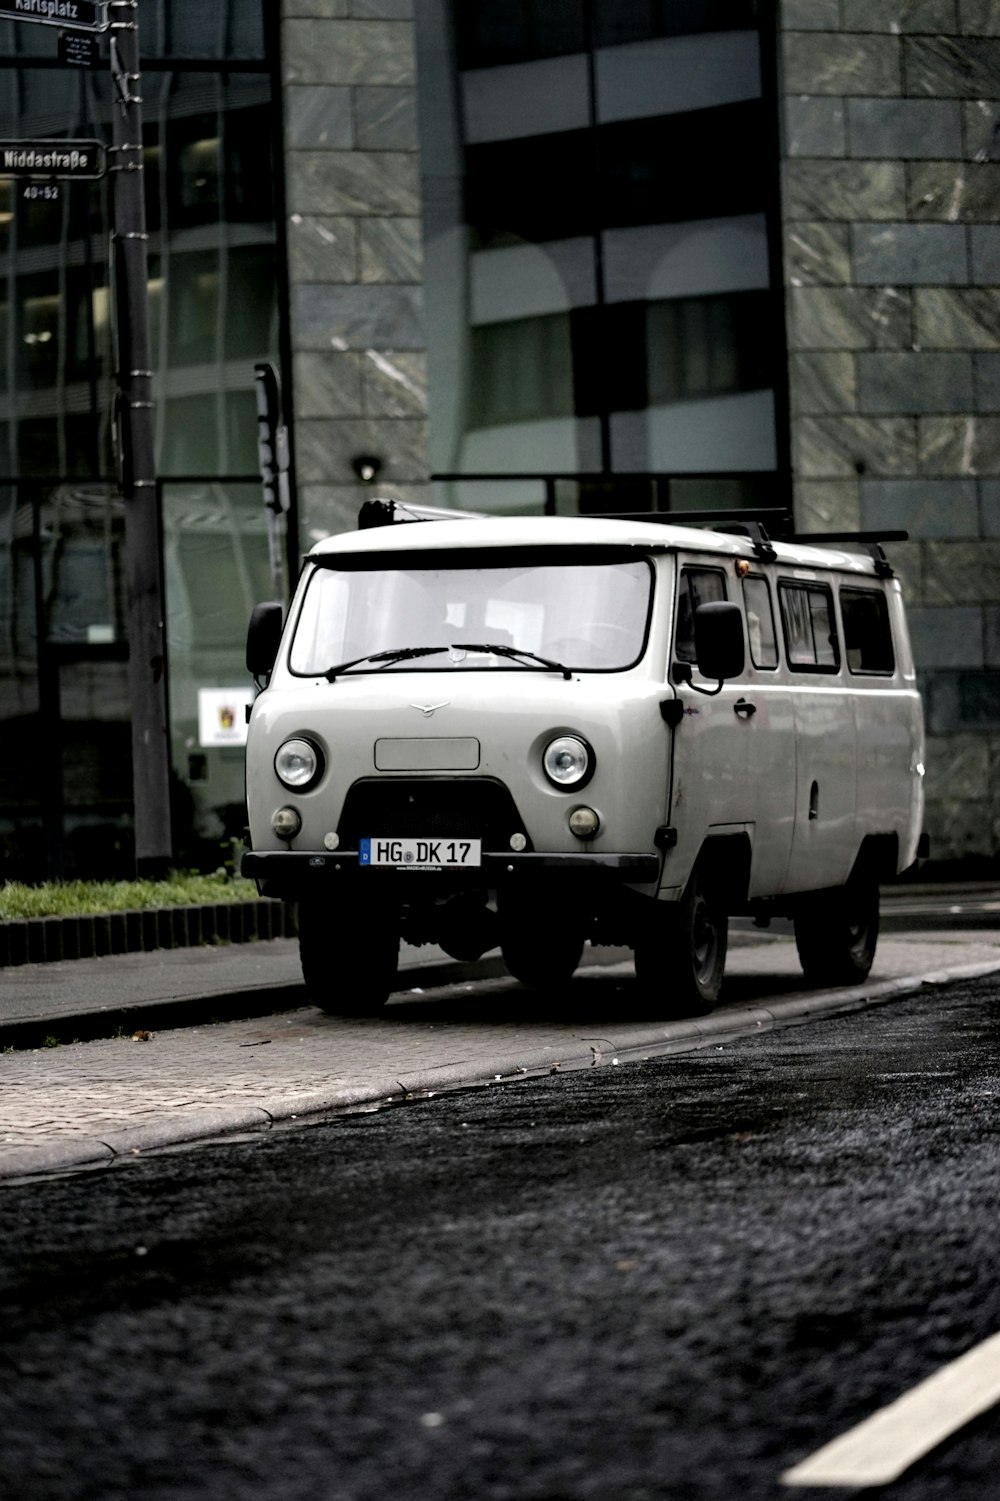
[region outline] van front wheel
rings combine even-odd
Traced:
[[[846,985],[861,983],[867,978],[873,963],[879,932],[879,892],[877,881],[859,876],[843,887],[809,894],[802,898],[794,915],[794,932],[800,962],[806,978],[815,984]]]
[[[634,948],[636,977],[648,1009],[664,1019],[704,1015],[712,1010],[720,996],[728,943],[728,916],[718,896],[697,867],[679,904],[656,903]]]
[[[370,903],[362,903],[339,896],[323,901],[300,901],[298,919],[300,963],[311,1002],[328,1014],[347,1017],[378,1015],[395,985],[398,963],[399,937],[399,912],[395,907],[382,908]]]

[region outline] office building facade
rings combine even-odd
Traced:
[[[368,493],[512,513],[755,507],[793,514],[798,530],[908,529],[913,540],[890,551],[907,593],[929,722],[928,825],[937,856],[995,861],[1000,832],[1000,13],[985,0],[546,0],[230,0],[211,9],[177,0],[140,0],[150,267],[177,857],[203,862],[238,830],[241,814],[242,633],[251,603],[271,593],[265,519],[257,483],[253,364],[268,359],[282,378],[293,460],[288,557],[354,520]],[[114,333],[108,275],[108,186],[75,184],[54,200],[25,199],[10,179],[5,230],[3,551],[0,677],[0,874],[115,870],[129,859],[128,720],[120,557],[123,520],[110,441]],[[106,69],[72,70],[58,62],[53,29],[0,21],[0,137],[106,136],[113,102]]]

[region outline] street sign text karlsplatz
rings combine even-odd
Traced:
[[[0,141],[0,177],[48,178],[94,180],[102,177],[106,169],[105,147],[97,140],[52,139],[24,141]]]
[[[80,30],[103,31],[108,28],[107,0],[0,0],[0,18],[29,21],[62,27],[72,27]]]

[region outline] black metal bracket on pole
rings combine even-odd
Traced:
[[[112,86],[117,107],[112,113],[113,243],[111,290],[117,339],[116,439],[120,487],[125,505],[126,604],[129,647],[128,679],[131,713],[136,868],[140,877],[164,875],[172,859],[165,623],[161,534],[155,468],[155,439],[148,301],[147,258],[137,0],[109,0]]]
[[[288,428],[281,421],[281,396],[278,378],[273,366],[265,361],[254,365],[255,393],[258,424],[258,455],[266,519],[273,600],[284,604],[286,593],[284,555],[285,517],[290,509]]]

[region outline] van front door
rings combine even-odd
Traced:
[[[725,682],[717,693],[717,684],[703,678],[697,667],[694,631],[694,611],[700,605],[735,598],[735,583],[730,560],[709,563],[704,556],[680,558],[671,672],[682,708],[674,734],[670,822],[677,829],[678,867],[686,869],[695,858],[705,836],[728,826],[732,831],[754,820],[749,794],[750,743],[753,737],[753,716],[738,712],[738,701],[747,694],[745,676]],[[690,682],[680,680],[688,674]]]

